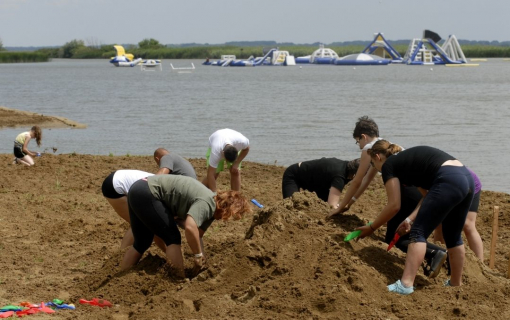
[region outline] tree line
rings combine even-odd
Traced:
[[[231,54],[241,59],[253,56],[261,56],[264,50],[276,47],[288,51],[296,57],[310,55],[320,44],[319,42],[308,44],[280,43],[273,41],[246,41],[228,42],[222,45],[216,45],[192,43],[176,45],[163,45],[158,40],[151,38],[145,38],[137,44],[124,45],[126,52],[143,59],[218,59],[224,54]],[[9,54],[1,53],[0,62],[21,62],[25,58],[29,61],[47,61],[52,58],[89,59],[109,59],[115,56],[116,52],[112,44],[102,45],[89,40],[87,45],[84,40],[74,39],[60,47],[44,48],[39,49],[34,52],[18,52]],[[459,40],[466,58],[487,58],[510,57],[510,41],[503,42],[493,41],[477,41]],[[336,42],[326,45],[341,56],[361,52],[371,41],[349,41],[347,42]],[[409,43],[406,39],[405,40],[387,41],[404,57]],[[4,49],[0,38],[0,52]]]

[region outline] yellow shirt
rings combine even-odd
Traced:
[[[21,145],[25,145],[24,144],[26,140],[27,135],[30,135],[30,132],[24,132],[22,133],[21,133],[16,137],[15,142],[17,142],[21,144]]]

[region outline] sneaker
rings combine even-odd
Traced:
[[[408,295],[414,292],[414,287],[406,287],[402,284],[400,280],[397,280],[395,283],[387,286],[389,291],[390,292],[394,292],[403,295]]]
[[[447,253],[445,251],[439,250],[438,250],[432,258],[426,259],[426,261],[423,266],[424,270],[424,274],[430,278],[435,278],[440,272],[441,268],[445,262],[447,257]]]
[[[443,286],[447,287],[451,287],[451,284],[450,279],[448,279],[443,282]]]

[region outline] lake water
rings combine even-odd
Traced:
[[[381,136],[406,147],[428,145],[439,148],[455,156],[479,175],[485,190],[510,192],[508,181],[510,166],[507,162],[510,153],[504,141],[510,132],[510,61],[492,58],[476,67],[453,68],[442,66],[318,66],[225,68],[201,65],[201,60],[163,60],[163,72],[143,72],[138,68],[116,68],[104,60],[55,60],[48,63],[0,64],[0,106],[67,118],[88,125],[87,129],[53,129],[44,131],[42,148],[58,146],[58,153],[72,153],[108,155],[149,155],[158,147],[163,147],[189,158],[205,157],[209,134],[220,128],[231,128],[241,132],[250,139],[251,151],[246,160],[286,166],[300,161],[333,156],[342,159],[351,159],[360,156],[351,134],[358,117],[368,115],[378,123]],[[0,130],[0,153],[12,153],[13,138],[25,128]],[[193,62],[197,68],[191,73],[171,72],[170,63],[177,67],[188,67]]]

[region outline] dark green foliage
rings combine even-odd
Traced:
[[[49,62],[49,55],[45,53],[41,52],[10,52],[2,51],[0,54],[0,63],[11,63],[34,62]]]
[[[84,41],[82,40],[77,40],[75,39],[65,44],[59,49],[58,56],[60,58],[72,58],[78,49],[81,48],[85,47]]]
[[[159,41],[152,38],[147,38],[138,43],[139,48],[144,49],[157,49],[164,48],[165,46],[159,43]]]

